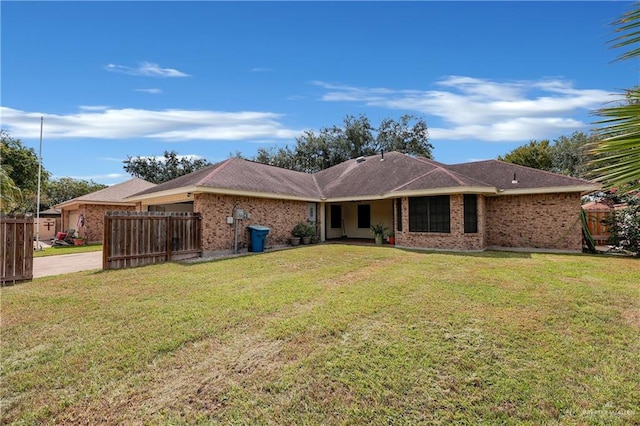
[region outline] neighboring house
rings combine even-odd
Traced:
[[[61,225],[61,212],[57,209],[52,208],[39,212],[38,237],[41,241],[45,241],[50,240],[55,236],[56,231],[60,229]]]
[[[395,233],[396,245],[403,247],[454,250],[483,250],[489,248],[549,249],[559,251],[580,251],[582,247],[580,214],[581,195],[599,189],[592,182],[494,160],[448,165],[424,158],[393,152],[350,160],[314,174],[307,174],[235,158],[230,159],[145,190],[128,198],[128,202],[137,202],[139,210],[171,211],[177,209],[201,213],[203,222],[203,252],[232,250],[234,243],[234,215],[239,209],[248,214],[241,222],[240,247],[246,247],[248,236],[245,230],[247,225],[262,225],[270,228],[268,244],[273,246],[286,244],[296,223],[306,220],[317,223],[321,240],[340,238],[370,238],[370,225],[382,223]]]
[[[64,231],[70,229],[79,230],[78,221],[81,214],[84,218],[84,226],[80,233],[89,242],[102,242],[103,237],[104,219],[106,211],[136,211],[136,203],[124,199],[127,197],[156,185],[138,178],[134,178],[129,180],[64,202],[53,207],[61,211],[62,227],[59,231]]]

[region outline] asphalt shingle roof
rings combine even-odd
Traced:
[[[119,203],[128,202],[125,198],[144,190],[156,186],[156,185],[142,179],[134,178],[108,187],[64,202],[56,206],[68,205],[74,203]]]
[[[319,199],[321,195],[313,175],[280,168],[234,157],[164,183],[135,195],[142,195],[188,187],[201,187],[243,191],[259,193],[266,193]]]
[[[447,166],[450,170],[475,178],[500,189],[533,188],[566,187],[577,186],[592,185],[592,182],[572,177],[554,173],[496,160],[488,160],[484,161],[465,163]],[[512,183],[515,174],[516,183]]]
[[[333,199],[370,197],[374,198],[395,193],[410,191],[434,191],[441,189],[497,192],[506,189],[565,188],[569,191],[595,185],[587,181],[495,160],[449,165],[421,157],[414,157],[396,152],[384,153],[384,159],[380,154],[347,161],[317,173],[309,174],[280,168],[238,158],[232,158],[137,193],[135,197],[188,188],[192,189],[237,191],[314,199]],[[518,183],[512,183],[515,174]]]

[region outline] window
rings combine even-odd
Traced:
[[[403,199],[400,198],[396,199],[396,230],[398,231],[402,231],[402,200]]]
[[[339,205],[331,205],[330,208],[330,222],[331,228],[335,229],[336,228],[341,228],[341,220],[342,216],[341,211],[341,206]]]
[[[429,232],[450,233],[450,200],[447,194],[442,196],[420,197],[414,197],[409,199],[409,232]]]
[[[357,212],[358,220],[358,228],[362,228],[369,229],[371,225],[371,220],[370,222],[371,214],[371,210],[370,205],[366,204],[359,204]]]
[[[464,194],[464,233],[478,233],[477,214],[477,195],[473,194]]]

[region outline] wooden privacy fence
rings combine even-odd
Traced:
[[[587,218],[587,224],[590,232],[594,240],[596,245],[604,245],[608,244],[610,235],[608,221],[612,214],[612,210],[586,210]]]
[[[169,261],[186,259],[201,256],[201,217],[199,213],[163,212],[109,212],[105,215],[104,226],[103,253],[103,269],[117,269],[141,266]]]
[[[1,285],[9,285],[25,281],[29,281],[33,279],[33,253],[34,221],[33,217],[17,216],[18,217],[1,215],[0,220],[0,257],[2,262],[0,266],[1,272]]]

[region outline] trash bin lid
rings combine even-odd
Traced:
[[[267,231],[267,232],[271,229],[269,228],[264,226],[258,225],[249,225],[248,228],[252,230],[259,231]]]

